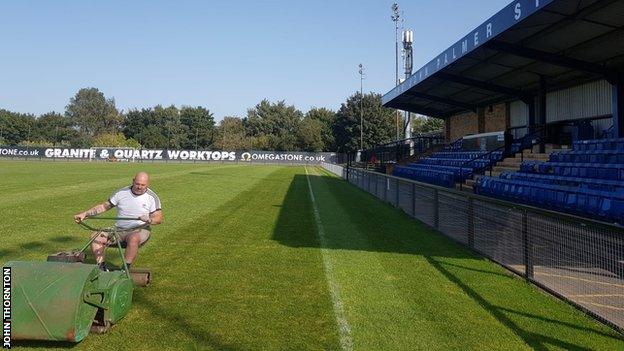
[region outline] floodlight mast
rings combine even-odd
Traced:
[[[413,32],[410,30],[404,30],[403,33],[403,46],[404,58],[405,78],[406,80],[411,76],[413,67],[413,50],[412,46],[413,42]],[[405,123],[404,127],[406,139],[411,138],[411,115],[409,111],[405,111]]]
[[[395,25],[395,85],[398,86],[400,82],[399,83],[399,78],[398,74],[399,70],[399,44],[398,46],[399,41],[398,37],[399,21],[401,18],[399,11],[399,7],[397,3],[393,3],[391,7],[392,13],[391,18]],[[399,110],[396,110],[396,140],[400,139],[400,129],[399,124],[400,114]]]
[[[364,72],[364,68],[361,62],[358,66],[358,72],[360,76],[360,150],[363,150],[363,86]]]

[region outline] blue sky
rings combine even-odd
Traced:
[[[53,111],[63,112],[70,98],[82,87],[97,87],[108,97],[114,97],[118,108],[125,110],[162,104],[204,106],[210,109],[218,120],[231,115],[244,116],[247,110],[265,97],[271,101],[284,100],[305,112],[312,107],[325,107],[336,110],[347,97],[359,89],[358,63],[364,63],[366,74],[363,90],[385,93],[394,86],[394,25],[390,19],[390,7],[393,1],[168,1],[7,1],[0,3],[0,108],[37,114]],[[511,0],[437,0],[398,2],[403,14],[405,27],[414,30],[414,71],[506,5]]]

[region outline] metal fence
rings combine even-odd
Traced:
[[[618,226],[564,214],[426,184],[360,169],[348,168],[333,164],[323,163],[324,168],[382,200],[390,203],[416,219],[420,220],[443,234],[500,264],[553,294],[570,302],[580,309],[620,331],[624,332],[624,228]]]

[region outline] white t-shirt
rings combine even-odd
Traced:
[[[132,217],[136,218],[142,215],[149,214],[161,209],[161,204],[159,198],[153,191],[148,188],[144,194],[140,195],[135,195],[132,191],[130,186],[118,190],[112,194],[108,201],[117,208],[117,217]],[[145,224],[145,222],[138,220],[118,220],[116,223],[116,227],[123,229],[130,229]]]

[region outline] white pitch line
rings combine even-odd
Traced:
[[[315,221],[320,242],[325,274],[332,301],[336,322],[339,332],[341,349],[345,351],[353,351],[353,341],[351,335],[351,328],[345,316],[342,301],[340,297],[339,287],[334,278],[332,265],[327,248],[324,230],[317,207],[315,197],[312,188],[307,169],[304,165],[304,167],[306,174],[306,179],[308,184],[310,197],[312,202]]]

